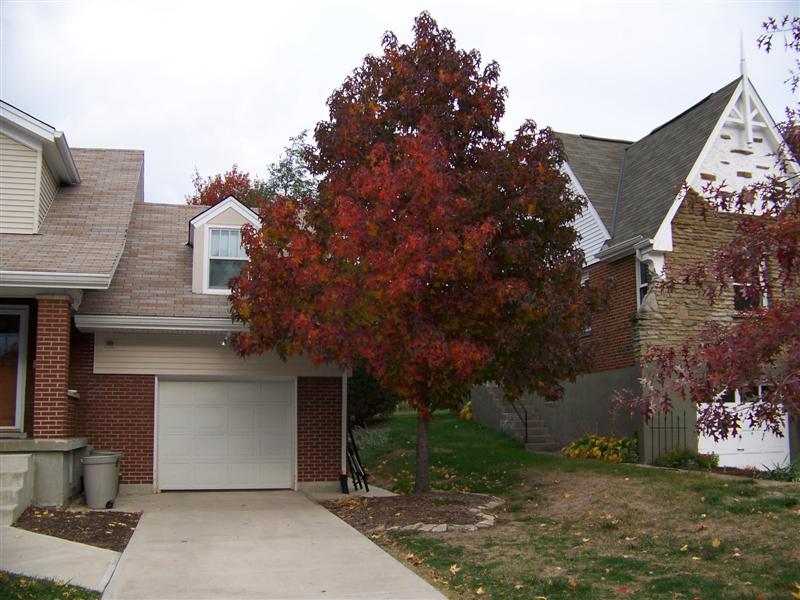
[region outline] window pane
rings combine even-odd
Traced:
[[[237,276],[240,272],[244,264],[246,264],[247,260],[215,260],[213,259],[209,261],[209,288],[214,289],[229,289],[228,283],[231,278]]]
[[[210,256],[219,256],[219,246],[220,230],[215,230],[211,229],[211,247]]]

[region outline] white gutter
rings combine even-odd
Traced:
[[[84,273],[48,272],[38,271],[20,271],[0,270],[0,287],[20,287],[53,288],[106,289],[111,285],[112,274]]]
[[[635,253],[637,245],[643,242],[652,243],[652,240],[644,240],[643,236],[639,235],[629,239],[618,243],[604,249],[597,253],[596,256],[598,259],[609,260],[614,260]]]
[[[74,185],[80,183],[81,179],[70,150],[66,140],[66,136],[61,132],[56,132],[54,141],[63,166],[66,182]]]
[[[247,327],[240,323],[234,323],[228,318],[176,317],[141,316],[119,315],[98,315],[78,314],[74,316],[76,326],[82,331],[114,330],[137,331],[142,330],[200,332],[237,332],[246,331]]]

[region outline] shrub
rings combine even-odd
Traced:
[[[383,389],[375,378],[368,374],[363,368],[355,367],[348,381],[347,396],[347,404],[349,421],[352,425],[363,426],[377,418],[390,415],[395,411],[400,398]]]
[[[473,420],[474,416],[471,405],[471,401],[467,401],[461,408],[459,412],[459,418],[463,420]]]
[[[766,479],[789,482],[800,482],[800,461],[796,461],[785,466],[777,465],[770,469],[767,469],[762,476]]]
[[[635,437],[625,438],[618,438],[593,435],[587,435],[570,443],[563,451],[564,455],[571,458],[585,458],[601,460],[612,462],[636,462],[638,458],[638,442]]]
[[[661,467],[694,470],[709,470],[719,466],[719,456],[715,454],[699,454],[683,448],[678,448],[654,460],[653,465]]]

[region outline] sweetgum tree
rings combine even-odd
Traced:
[[[701,190],[686,190],[690,200],[707,210],[739,214],[733,239],[713,252],[708,260],[679,272],[669,273],[664,285],[668,292],[678,286],[694,286],[713,304],[725,297],[727,302],[734,282],[739,283],[747,304],[754,308],[740,312],[731,322],[709,322],[698,335],[690,337],[679,347],[655,347],[648,350],[641,363],[649,376],[642,380],[644,393],[639,397],[621,398],[623,406],[631,402],[648,417],[658,410],[669,411],[676,396],[696,404],[698,430],[717,439],[735,435],[745,424],[779,433],[787,413],[793,419],[800,419],[800,224],[800,184],[797,161],[800,156],[800,115],[797,105],[786,108],[786,121],[779,126],[785,142],[776,159],[778,173],[740,191],[731,191],[724,185],[709,185]],[[775,35],[783,35],[787,50],[800,54],[800,18],[768,19],[758,45],[769,52]],[[725,402],[724,391],[737,389],[744,393],[744,402],[739,406]],[[787,83],[796,95],[800,60],[796,60],[796,67]]]
[[[556,399],[562,392],[559,381],[573,377],[583,362],[578,339],[584,323],[580,270],[583,260],[572,224],[584,201],[572,193],[561,169],[564,155],[555,135],[527,120],[508,141],[497,125],[503,113],[507,90],[498,84],[499,66],[492,61],[482,68],[480,53],[458,49],[452,34],[423,12],[414,22],[414,42],[401,45],[392,32],[384,35],[381,55],[368,57],[328,99],[329,119],[318,124],[308,164],[320,181],[318,199],[281,197],[261,205],[262,228],[245,230],[243,238],[251,262],[232,284],[232,314],[250,328],[235,341],[243,355],[275,349],[283,356],[305,353],[317,362],[364,365],[383,387],[411,403],[419,416],[415,492],[428,490],[428,428],[433,410],[466,395],[472,386],[490,381],[501,385],[511,399],[529,390]]]

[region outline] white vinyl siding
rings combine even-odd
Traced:
[[[40,194],[39,211],[37,229],[40,227],[46,216],[55,197],[59,187],[58,181],[52,173],[45,161],[42,161],[42,173],[40,187]]]
[[[600,250],[607,237],[604,229],[600,223],[598,218],[595,212],[586,207],[576,219],[574,226],[580,235],[579,246],[585,253],[586,266],[592,265],[598,261],[596,255]]]
[[[35,150],[28,147],[5,135],[0,134],[0,233],[11,233],[30,234],[34,233],[37,222],[35,215],[39,153]]]
[[[96,333],[94,372],[100,374],[149,374],[158,375],[228,377],[240,379],[264,379],[272,377],[317,376],[341,376],[342,370],[332,365],[315,366],[309,358],[293,357],[284,362],[273,352],[241,359],[227,342],[222,346],[225,336],[221,334],[168,334]]]

